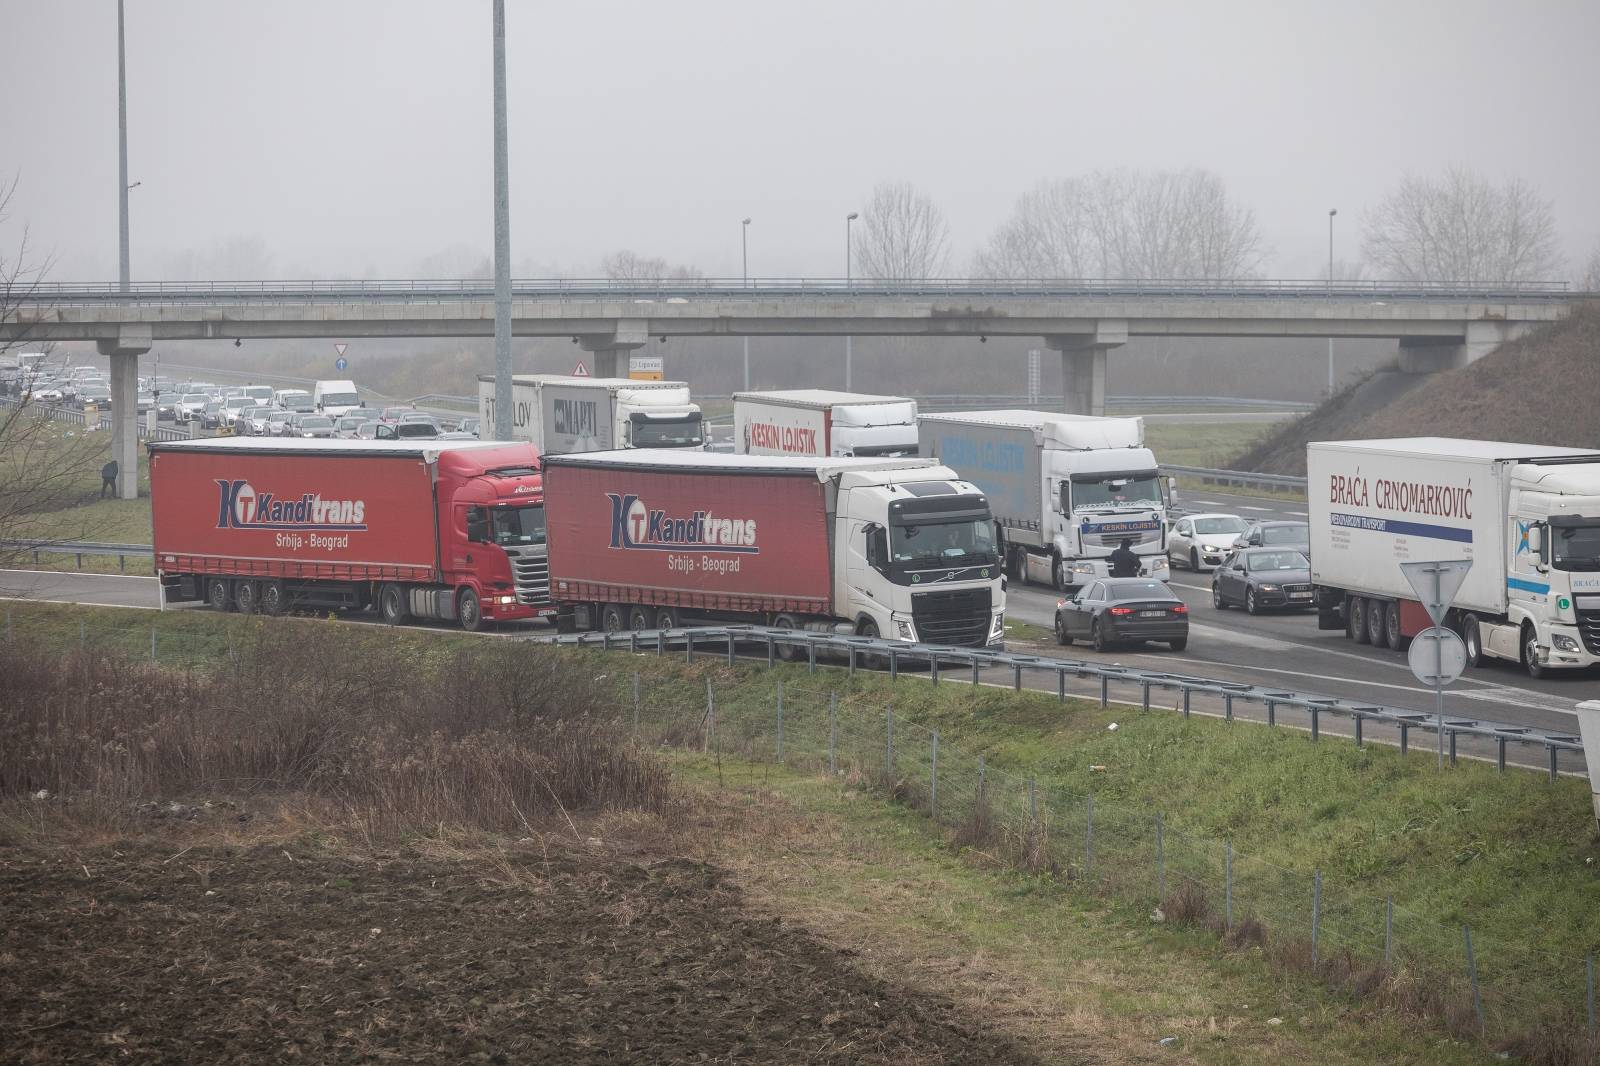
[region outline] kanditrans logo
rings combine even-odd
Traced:
[[[247,480],[219,480],[220,502],[217,528],[272,530],[365,531],[363,500],[325,499],[317,494],[307,493],[291,498],[281,498],[271,492],[257,492]]]
[[[610,548],[670,551],[692,550],[696,551],[758,555],[756,520],[750,519],[726,518],[701,509],[679,516],[670,516],[663,510],[650,508],[636,496],[607,493],[612,509]]]

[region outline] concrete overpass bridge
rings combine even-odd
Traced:
[[[513,331],[516,336],[571,337],[594,356],[595,374],[609,377],[625,367],[625,355],[655,339],[694,336],[793,336],[1030,337],[1061,354],[1068,411],[1104,413],[1106,354],[1134,337],[1325,337],[1399,340],[1403,370],[1425,372],[1465,365],[1540,324],[1564,318],[1574,294],[1563,284],[1466,285],[1274,280],[932,280],[732,279],[632,280],[552,279],[513,283]],[[134,285],[43,283],[8,299],[13,306],[0,324],[0,341],[94,341],[112,361],[116,442],[132,459],[136,442],[131,422],[121,427],[121,412],[133,408],[137,356],[163,340],[493,336],[493,283],[482,280],[392,280],[382,281],[153,282]]]

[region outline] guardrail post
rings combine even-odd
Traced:
[[[639,649],[638,642],[639,633],[635,630],[629,630],[629,649],[631,653],[637,653]]]
[[[1558,765],[1559,749],[1553,746],[1549,746],[1549,778],[1551,782],[1555,782],[1558,777]]]
[[[765,637],[767,666],[769,670],[773,668],[775,663],[775,640],[769,631]]]
[[[891,682],[897,681],[898,677],[898,649],[891,645],[888,653],[889,665],[889,671]]]
[[[1363,729],[1364,716],[1357,713],[1354,717],[1354,737],[1357,748],[1364,748]]]
[[[636,738],[639,730],[640,706],[641,702],[640,681],[640,674],[636,669],[632,674],[632,698],[633,720],[633,732]]]
[[[1506,766],[1506,759],[1507,741],[1504,736],[1499,736],[1498,741],[1497,766],[1498,771],[1504,773]]]
[[[1023,668],[1020,663],[1014,663],[1014,691],[1020,692],[1022,689],[1022,672]],[[974,657],[974,664],[978,661]]]
[[[1086,796],[1086,828],[1085,851],[1085,877],[1086,883],[1092,875],[1093,861],[1093,835],[1094,803],[1092,793]]]
[[[1225,847],[1225,931],[1231,933],[1233,921],[1232,894],[1233,881],[1232,870],[1232,853],[1231,842],[1226,842]]]
[[[1466,958],[1472,990],[1474,1010],[1477,1019],[1480,1038],[1483,1034],[1485,1025],[1479,984],[1469,926],[1464,923],[1463,932]]]
[[[1321,909],[1322,881],[1320,870],[1315,870],[1314,875],[1314,887],[1312,921],[1311,944],[1312,961],[1313,967],[1317,966],[1319,955],[1320,920]]]
[[[783,758],[784,729],[783,720],[783,683],[781,679],[776,683],[776,757],[778,762],[782,762]]]
[[[730,630],[727,635],[727,661],[730,666],[735,665],[736,661],[735,646],[735,638],[734,633]]]
[[[970,683],[975,692],[980,683],[980,666],[977,657],[973,656],[970,661]]]
[[[1182,716],[1186,719],[1191,716],[1191,700],[1192,690],[1186,685],[1181,688],[1182,712]]]
[[[808,640],[808,673],[814,674],[817,668],[816,651],[816,644],[815,640]]]
[[[663,656],[665,651],[665,631],[658,629],[656,636],[656,653],[658,657]]]
[[[848,675],[853,677],[856,669],[856,650],[853,643],[847,646],[848,671]]]
[[[686,663],[692,662],[694,635],[692,630],[686,629],[684,634],[685,638],[685,645]]]
[[[939,737],[937,729],[933,729],[931,739],[931,773],[930,796],[930,818],[937,820],[938,810],[938,763]]]
[[[837,697],[836,692],[830,692],[829,709],[829,745],[828,749],[829,769],[830,776],[836,776],[837,772],[836,752],[837,748]]]
[[[1225,712],[1225,720],[1231,723],[1234,719],[1233,708],[1233,694],[1230,692],[1223,692]]]
[[[1057,684],[1058,702],[1064,702],[1066,698],[1066,670],[1058,666],[1056,669],[1057,675]]]
[[[1311,725],[1311,738],[1314,742],[1319,740],[1319,721],[1320,709],[1318,705],[1314,704],[1310,705]]]
[[[1268,698],[1265,703],[1267,714],[1267,718],[1269,726],[1276,726],[1276,702]]]
[[[1100,676],[1100,706],[1104,708],[1109,706],[1109,677],[1103,673]]]
[[[1157,899],[1158,905],[1165,899],[1164,836],[1164,816],[1158,811],[1156,818],[1156,854],[1157,876]]]
[[[1150,708],[1150,696],[1151,682],[1147,679],[1141,680],[1141,712],[1148,712]]]
[[[1453,730],[1449,730],[1449,763],[1452,768],[1457,767],[1457,733]]]
[[[1410,724],[1404,720],[1399,723],[1400,735],[1400,751],[1403,756],[1408,753],[1409,732]]]

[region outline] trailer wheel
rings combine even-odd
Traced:
[[[1367,643],[1368,637],[1367,633],[1366,602],[1362,597],[1351,597],[1348,604],[1347,613],[1347,635],[1358,644]]]
[[[234,591],[234,599],[236,607],[239,613],[248,615],[256,613],[259,608],[259,590],[256,582],[249,580],[242,580],[237,582]]]
[[[1381,648],[1385,647],[1385,617],[1387,609],[1387,604],[1379,601],[1369,601],[1366,610],[1368,641],[1374,647]]]
[[[229,611],[232,601],[228,579],[222,578],[213,578],[208,583],[207,592],[208,603],[211,608],[218,611]]]
[[[625,619],[623,606],[615,603],[604,605],[601,612],[601,630],[606,633],[619,633],[625,630]]]
[[[288,597],[281,581],[271,580],[262,583],[260,590],[260,606],[262,613],[271,616],[280,616],[288,609]]]
[[[383,622],[390,625],[405,625],[409,620],[406,589],[402,585],[391,583],[383,586],[380,591],[378,603],[380,616]]]
[[[1479,619],[1474,613],[1467,613],[1460,619],[1460,633],[1464,645],[1466,665],[1475,668],[1480,665],[1482,658],[1482,639]]]
[[[1396,601],[1386,605],[1384,612],[1384,631],[1385,646],[1394,651],[1403,651],[1408,643],[1407,639],[1403,636],[1400,607]]]
[[[463,630],[469,632],[476,632],[483,628],[483,621],[479,596],[470,588],[464,588],[457,594],[456,611],[457,620]]]
[[[628,628],[634,632],[650,630],[655,628],[654,613],[650,607],[643,605],[633,605],[628,611]]]
[[[660,630],[667,630],[677,628],[678,624],[676,613],[673,608],[664,606],[657,610],[656,626]]]

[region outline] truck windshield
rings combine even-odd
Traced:
[[[490,509],[492,537],[495,543],[502,546],[545,544],[546,534],[545,514],[542,506],[523,506],[519,507],[497,507]]]
[[[359,404],[358,396],[353,393],[323,393],[320,401],[325,406],[329,405],[342,406],[355,406]]]
[[[1585,526],[1556,526],[1551,529],[1551,561],[1555,569],[1565,571],[1600,571],[1600,525]]]
[[[991,565],[997,562],[993,519],[983,518],[941,522],[928,522],[918,525],[891,525],[890,530],[890,550],[892,562],[897,565],[922,564],[938,567]]]
[[[1153,506],[1163,504],[1158,476],[1152,472],[1131,477],[1122,475],[1095,480],[1080,480],[1075,476],[1072,482],[1072,502],[1074,509],[1126,506]]]
[[[635,415],[631,419],[631,444],[635,447],[701,447],[705,444],[703,422],[700,416],[687,416],[681,419],[658,419]]]

